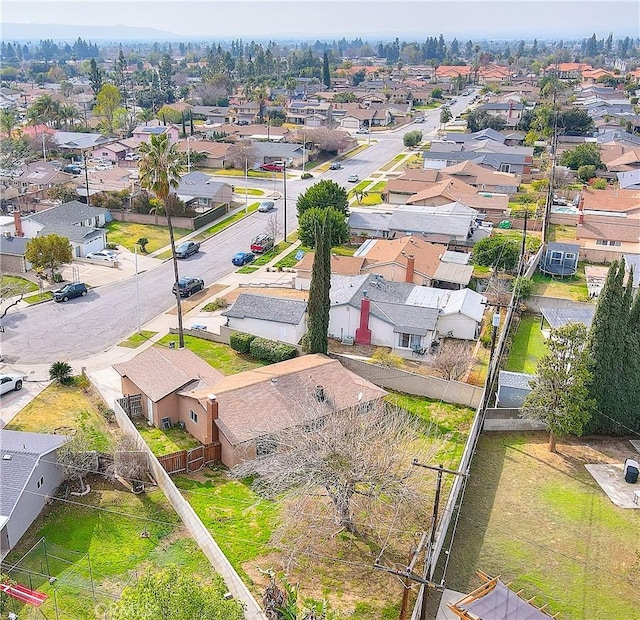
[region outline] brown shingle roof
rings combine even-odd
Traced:
[[[331,255],[331,273],[339,275],[359,275],[366,259],[360,257]],[[303,258],[296,264],[295,268],[299,271],[311,272],[314,258],[314,252],[307,252]]]
[[[131,381],[147,396],[155,403],[170,394],[189,386],[193,388],[202,388],[215,385],[224,376],[188,349],[172,349],[161,347],[150,347],[131,360],[112,366],[122,377],[126,377]]]
[[[353,406],[381,398],[386,392],[343,367],[340,362],[320,354],[304,356],[226,377],[216,384],[213,389],[196,391],[191,394],[205,403],[209,393],[214,390],[218,406],[218,418],[216,424],[233,446],[307,421]],[[323,386],[326,397],[325,403],[319,403],[312,397],[317,386]]]
[[[608,188],[604,190],[587,189],[582,191],[582,197],[584,200],[584,209],[596,211],[627,212],[633,210],[640,209],[640,192],[637,190],[628,190]]]
[[[595,216],[585,215],[583,223],[578,225],[576,235],[576,239],[585,239],[606,240],[636,243],[640,243],[640,221],[626,218]]]

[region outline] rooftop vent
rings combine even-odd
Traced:
[[[3,454],[2,459],[3,460],[7,461],[12,460],[12,455],[10,454]]]
[[[315,399],[319,402],[323,402],[326,400],[326,396],[324,388],[322,385],[316,385],[315,389],[314,390],[314,395]]]
[[[276,384],[277,386],[278,381],[276,377],[272,377],[274,378],[271,378],[271,385],[275,386]]]

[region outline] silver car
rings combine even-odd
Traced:
[[[268,212],[274,209],[275,205],[273,201],[263,201],[259,203],[258,211],[261,212]]]

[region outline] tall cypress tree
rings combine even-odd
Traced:
[[[323,82],[327,88],[331,88],[331,82],[329,62],[328,53],[324,51],[323,58]]]
[[[592,360],[592,377],[589,387],[590,396],[596,401],[597,410],[592,418],[589,430],[597,433],[613,434],[622,432],[622,428],[614,421],[624,419],[625,399],[621,396],[626,386],[626,373],[625,369],[627,334],[630,315],[631,294],[625,290],[623,283],[625,272],[624,261],[614,261],[609,269],[604,287],[599,297],[591,329],[589,347]]]
[[[328,333],[330,302],[329,294],[331,282],[331,237],[329,213],[331,209],[324,209],[320,217],[314,222],[315,236],[315,252],[312,270],[307,310],[308,318],[307,346],[309,353],[321,353],[326,354],[328,349]]]
[[[640,433],[640,292],[637,292],[631,304],[629,319],[626,332],[626,356],[624,367],[625,388],[624,393],[626,404],[626,415],[623,423],[630,428]],[[627,286],[630,289],[633,285],[633,271],[632,269]]]

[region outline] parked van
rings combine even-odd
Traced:
[[[252,252],[259,253],[263,253],[273,248],[274,246],[274,238],[266,234],[260,234],[252,240],[250,248]]]

